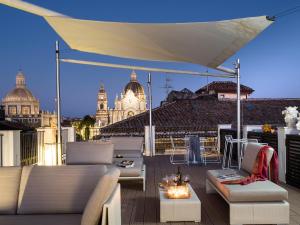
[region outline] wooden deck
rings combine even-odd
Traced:
[[[176,173],[177,167],[170,164],[168,156],[156,156],[152,158],[145,157],[145,162],[147,169],[146,191],[142,192],[142,186],[134,181],[127,181],[122,183],[122,224],[145,224],[149,225],[160,224],[158,188],[158,184],[166,174]],[[182,172],[185,174],[189,174],[191,178],[191,184],[201,201],[201,213],[202,215],[201,222],[195,224],[208,225],[229,225],[229,208],[225,201],[217,194],[205,194],[205,175],[207,169],[215,169],[220,167],[220,165],[209,164],[208,166],[181,166]],[[295,188],[284,185],[285,188],[289,190],[290,213],[291,217],[290,224],[296,225],[300,225],[300,190]],[[175,225],[190,225],[196,223],[188,222],[169,223]]]

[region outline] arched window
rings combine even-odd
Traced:
[[[127,115],[127,117],[129,117],[134,116],[134,112],[130,111],[129,111]]]
[[[104,108],[104,104],[102,102],[100,105],[100,110],[103,110]]]

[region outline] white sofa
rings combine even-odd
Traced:
[[[115,165],[119,163],[120,161],[125,160],[133,160],[134,162],[134,167],[130,168],[123,168],[117,167],[119,168],[121,172],[119,180],[133,180],[142,181],[143,187],[143,191],[145,191],[146,185],[146,167],[144,163],[143,156],[142,151],[143,153],[143,138],[141,137],[111,137],[110,141],[114,146],[114,153],[113,164]],[[117,156],[121,157],[122,158],[117,158]]]
[[[264,181],[259,181],[245,185],[226,185],[221,183],[220,175],[231,174],[235,173],[244,176],[251,174],[258,153],[262,145],[255,143],[248,143],[245,149],[244,158],[242,162],[242,168],[240,171],[231,169],[219,170],[207,170],[206,189],[206,193],[219,193],[229,205],[230,214],[229,216],[230,224],[289,224],[289,213],[288,192],[283,188],[268,180]],[[269,163],[274,151],[270,146],[268,156]]]
[[[84,164],[82,165],[94,164],[106,164],[110,168],[117,167],[120,171],[120,175],[119,180],[133,180],[142,181],[143,186],[143,190],[145,191],[146,173],[146,168],[144,164],[142,152],[143,138],[137,137],[113,137],[108,141],[79,142],[71,142],[67,143],[66,154],[66,165],[77,165]],[[123,160],[134,160],[134,167],[130,168],[123,168],[116,165]],[[117,158],[118,155],[122,158]]]
[[[4,167],[0,168],[0,224],[7,225],[95,225],[101,224],[104,225],[121,225],[121,211],[120,188],[117,183],[120,172],[116,168],[108,170],[106,166],[102,165],[81,165],[71,166],[26,166],[22,168],[18,167]]]

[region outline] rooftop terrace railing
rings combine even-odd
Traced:
[[[300,188],[300,135],[287,135],[286,138],[286,180],[287,184]]]
[[[234,139],[237,138],[237,131],[233,129],[221,129],[220,132],[220,153],[222,154],[224,153],[225,145],[225,136],[227,135],[231,135]],[[236,155],[237,149],[235,148],[237,148],[236,144],[234,145],[233,146],[233,159],[237,160],[237,153]]]
[[[35,164],[38,162],[38,144],[37,131],[22,131],[20,134],[20,156],[21,166],[23,166]]]
[[[266,143],[270,146],[273,147],[278,153],[278,137],[277,133],[273,133],[259,132],[249,131],[247,135],[247,138],[252,139],[256,139],[261,143]]]
[[[0,134],[0,164],[1,168],[3,165],[3,136],[4,135]]]

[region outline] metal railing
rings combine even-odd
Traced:
[[[287,135],[286,138],[286,180],[287,184],[300,188],[300,136],[298,135]]]
[[[0,165],[2,168],[3,164],[3,134],[0,134]]]
[[[35,164],[38,162],[38,136],[36,131],[22,131],[20,135],[20,150],[21,155],[20,156],[21,166],[23,166]]]
[[[277,133],[268,133],[249,131],[247,135],[247,138],[252,139],[256,139],[261,143],[266,143],[270,146],[273,147],[277,152],[278,148],[278,138]]]

